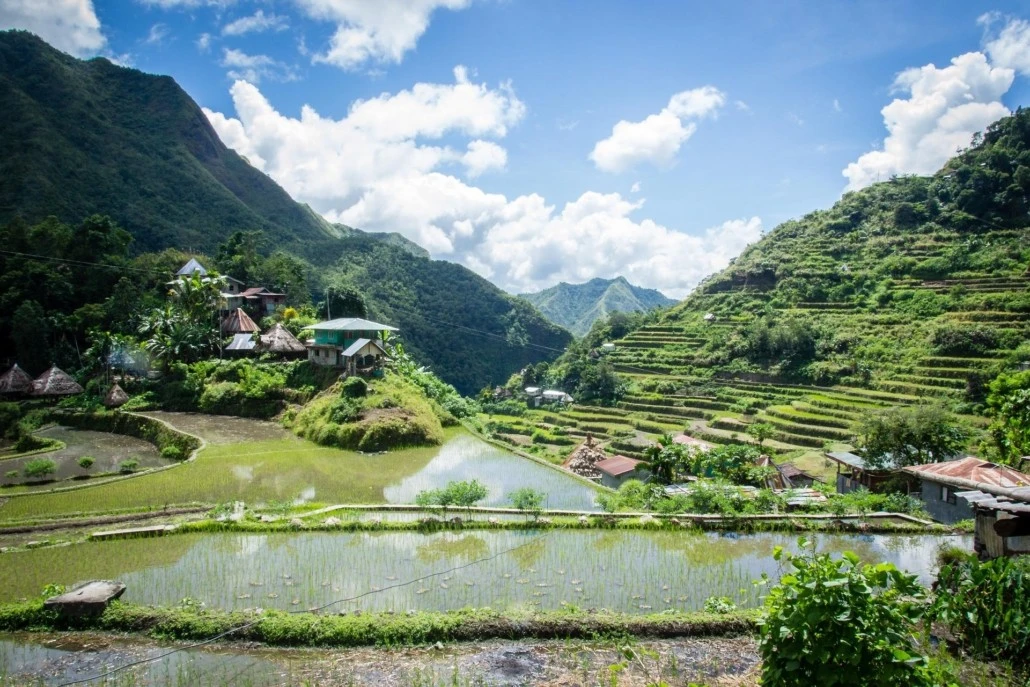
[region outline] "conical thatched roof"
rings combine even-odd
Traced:
[[[221,324],[221,330],[222,334],[252,333],[260,332],[260,328],[243,309],[238,308],[226,315]]]
[[[258,351],[283,354],[302,353],[306,352],[306,347],[287,329],[280,323],[276,323],[273,327],[259,337]]]
[[[66,373],[55,366],[54,365],[33,381],[33,389],[32,394],[38,396],[58,396],[79,394],[83,392],[83,388]]]
[[[15,363],[11,368],[0,377],[0,394],[5,395],[16,395],[27,394],[31,392],[33,384],[32,378]]]
[[[121,406],[129,400],[128,394],[121,388],[119,384],[114,383],[109,390],[105,397],[103,402],[106,407],[111,408],[115,408]]]

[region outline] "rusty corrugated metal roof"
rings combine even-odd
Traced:
[[[1030,486],[1030,475],[1025,474],[1010,467],[996,464],[974,457],[969,457],[958,460],[908,467],[904,470],[926,480],[946,482],[949,478],[967,480],[972,482],[1006,488]]]
[[[611,476],[619,476],[634,471],[642,461],[620,455],[594,463],[595,468]]]

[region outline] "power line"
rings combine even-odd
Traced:
[[[534,544],[550,536],[555,530],[544,533],[518,545],[464,564],[424,575],[411,580],[368,591],[353,597],[338,599],[317,607],[305,610],[287,611],[291,614],[316,613],[339,604],[352,602],[378,593],[409,586],[437,577],[462,570],[500,557]],[[154,662],[184,651],[208,645],[229,635],[248,629],[261,622],[265,618],[259,617],[252,621],[225,631],[213,637],[176,648],[159,655],[129,662],[97,675],[61,683],[57,687],[66,687],[101,680],[133,667]]]

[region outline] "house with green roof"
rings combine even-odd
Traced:
[[[314,332],[314,339],[307,344],[309,362],[319,365],[340,368],[348,375],[360,374],[364,375],[381,376],[383,363],[387,357],[385,343],[390,333],[399,331],[394,327],[360,318],[340,318],[304,327]]]

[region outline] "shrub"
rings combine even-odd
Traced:
[[[119,472],[126,474],[130,474],[136,472],[139,467],[139,461],[134,459],[127,459],[129,460],[122,461],[119,465]]]
[[[970,555],[943,566],[939,574],[937,592],[931,613],[935,620],[947,625],[965,650],[978,657],[990,660],[1006,660],[1021,668],[1030,666],[1030,559],[1025,557],[1011,558],[997,558],[983,563]]]
[[[17,470],[10,470],[5,473],[5,477],[9,479],[17,479],[21,473]]]
[[[42,479],[52,474],[56,471],[56,464],[53,460],[47,459],[36,459],[28,462],[24,465],[23,470],[26,477],[33,479]]]
[[[84,469],[88,469],[93,466],[95,461],[93,457],[89,456],[82,456],[77,462],[78,466]]]
[[[341,390],[342,395],[349,398],[360,398],[366,396],[368,392],[368,386],[366,381],[360,377],[350,377],[343,382]]]
[[[183,452],[181,448],[172,444],[161,449],[161,456],[166,459],[173,460],[181,460],[183,457]]]
[[[542,492],[526,487],[511,492],[508,496],[509,500],[515,508],[524,513],[536,517],[540,514],[546,495]]]
[[[722,615],[731,613],[737,610],[737,605],[728,597],[717,597],[713,596],[706,599],[703,606],[703,610],[708,613],[718,614]]]
[[[794,555],[777,546],[773,556],[791,568],[769,592],[759,624],[762,665],[762,684],[767,687],[808,687],[812,685],[844,685],[886,687],[896,685],[930,685],[925,659],[915,653],[913,638],[914,624],[921,617],[920,603],[924,595],[914,576],[907,575],[888,563],[860,566],[858,557],[853,552],[844,552],[842,559],[835,560],[828,554],[813,554],[809,543],[801,538],[802,554]],[[763,583],[768,583],[768,576],[763,574]]]

